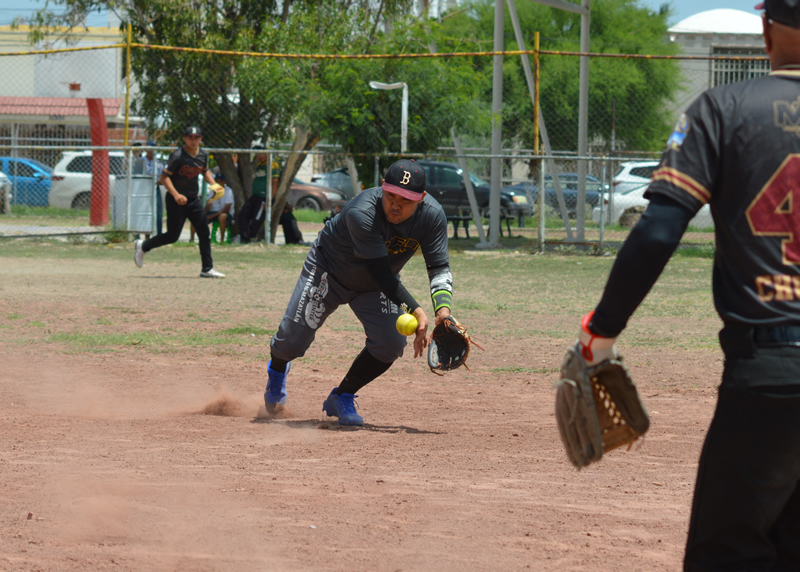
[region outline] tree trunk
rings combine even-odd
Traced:
[[[281,175],[272,212],[270,237],[273,244],[276,236],[280,217],[287,199],[291,185],[309,150],[313,149],[320,139],[319,135],[313,132],[305,125],[296,124],[295,129],[295,139],[293,143],[291,153],[285,162],[281,171]]]
[[[359,195],[362,189],[358,182],[359,180],[359,176],[355,162],[352,155],[348,154],[345,158],[349,173],[353,192],[353,196]]]

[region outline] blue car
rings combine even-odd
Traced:
[[[22,157],[15,159],[11,157],[0,157],[0,169],[11,181],[13,198],[10,204],[34,206],[48,206],[51,181],[52,168],[36,160]]]

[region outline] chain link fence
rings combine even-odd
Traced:
[[[148,149],[163,159],[179,144],[186,125],[200,126],[215,169],[224,173],[239,205],[250,196],[254,170],[252,147],[260,143],[281,164],[287,201],[296,206],[301,194],[293,187],[311,182],[337,191],[299,206],[324,211],[339,197],[343,200],[378,183],[384,170],[400,156],[414,156],[426,165],[431,194],[442,202],[455,228],[468,231],[471,241],[481,238],[467,199],[462,161],[471,176],[483,225],[488,224],[492,118],[490,110],[491,56],[484,54],[398,59],[339,59],[264,57],[260,55],[119,44],[90,50],[52,50],[27,54],[0,54],[0,69],[7,80],[0,90],[0,237],[89,235],[114,231],[151,233],[155,228],[155,175],[136,170]],[[506,56],[502,126],[501,224],[504,233],[538,245],[582,242],[600,246],[620,244],[648,203],[642,194],[678,115],[705,89],[769,72],[767,59],[731,54],[714,57],[591,57],[590,62],[588,156],[578,157],[578,54],[542,52],[539,60],[540,126],[517,56]],[[705,206],[694,220],[684,241],[713,242],[713,222]],[[100,222],[92,216],[92,192],[108,194]],[[586,163],[585,197],[581,196],[578,174],[580,158]],[[549,155],[537,141],[537,129],[549,138]],[[296,109],[302,111],[304,127],[299,130]],[[584,199],[583,217],[577,220],[580,200]],[[98,171],[109,181],[98,185]],[[463,151],[456,153],[455,133]],[[105,170],[97,171],[98,156]]]

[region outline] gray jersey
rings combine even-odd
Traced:
[[[364,292],[379,290],[379,286],[372,278],[367,269],[370,260],[388,256],[393,274],[398,274],[403,267],[417,250],[421,249],[428,269],[449,265],[447,220],[443,210],[437,201],[428,195],[421,201],[412,217],[397,226],[387,220],[382,207],[382,189],[377,187],[365,191],[349,201],[338,215],[328,222],[317,238],[316,243],[328,269],[342,285],[353,291]]]

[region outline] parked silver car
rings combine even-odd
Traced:
[[[329,172],[313,174],[311,178],[312,183],[341,191],[348,200],[355,196],[348,168],[346,166]],[[364,188],[360,181],[358,184],[359,191]]]

